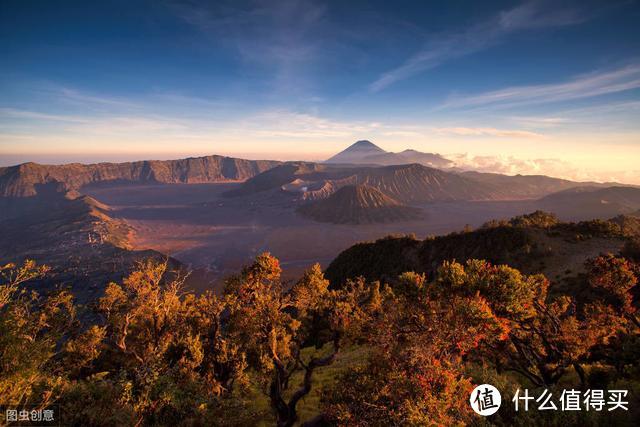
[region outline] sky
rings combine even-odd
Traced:
[[[410,148],[443,154],[463,168],[503,173],[544,174],[572,179],[640,183],[640,5],[635,0],[583,1],[346,1],[292,0],[266,1],[73,1],[1,0],[0,5],[0,166],[29,161],[53,163],[165,159],[214,154],[251,158],[324,160],[359,139],[369,139],[389,152]]]

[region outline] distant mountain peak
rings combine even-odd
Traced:
[[[367,140],[359,140],[326,161],[330,163],[352,163],[350,162],[358,163],[363,156],[382,154],[387,152],[371,142]]]
[[[371,142],[367,140],[360,140],[327,160],[326,163],[354,164],[369,165],[395,165],[417,163],[431,167],[440,168],[448,168],[454,163],[438,154],[430,153],[426,153],[411,149],[405,150],[399,153],[387,152]]]
[[[359,140],[353,144],[345,150],[358,149],[363,149],[374,150],[382,152],[384,152],[384,150],[379,147],[368,140]]]
[[[386,153],[386,151],[381,148],[368,140],[360,140],[351,145],[334,157],[336,157],[339,155],[353,153],[362,153],[371,154]]]

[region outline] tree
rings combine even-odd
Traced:
[[[550,228],[558,224],[559,220],[555,214],[538,210],[534,212],[529,214],[513,217],[509,222],[512,226],[517,227],[527,227]]]
[[[4,404],[15,405],[34,405],[45,407],[52,403],[58,396],[65,381],[65,372],[56,372],[54,360],[61,354],[59,344],[75,323],[75,310],[72,297],[68,292],[61,290],[44,297],[33,291],[28,291],[21,286],[30,280],[42,277],[48,273],[49,267],[39,266],[33,261],[27,259],[22,265],[8,264],[0,267],[0,393]]]
[[[465,423],[472,419],[467,397],[472,389],[470,380],[462,374],[463,357],[485,340],[503,340],[506,333],[505,325],[496,317],[482,297],[457,295],[442,298],[422,274],[403,273],[391,289],[388,285],[380,294],[381,306],[371,318],[372,325],[366,338],[373,351],[365,365],[352,368],[340,377],[337,384],[326,391],[323,398],[324,410],[328,421],[342,425],[447,425]]]
[[[98,311],[105,316],[107,323],[107,337],[124,356],[133,363],[148,364],[160,359],[177,333],[182,319],[180,315],[185,308],[180,300],[181,282],[176,280],[162,287],[161,282],[168,265],[148,260],[138,265],[138,269],[125,278],[122,285],[110,283],[105,290],[105,294],[98,302]]]
[[[575,301],[567,296],[551,299],[548,295],[548,280],[541,275],[524,276],[517,270],[507,266],[494,266],[485,261],[469,260],[464,266],[454,262],[445,262],[440,269],[437,283],[445,295],[451,292],[468,296],[478,294],[484,297],[491,309],[507,327],[509,331],[506,340],[498,342],[486,341],[478,357],[495,361],[497,369],[517,372],[538,386],[556,384],[569,367],[574,367],[584,384],[585,376],[581,364],[588,356],[591,349],[615,333],[615,328],[611,328],[611,318],[606,310],[595,306],[579,315]]]
[[[364,351],[367,359],[347,367],[322,393],[322,413],[306,424],[371,425],[450,425],[474,422],[467,399],[478,369],[488,369],[504,383],[513,382],[515,371],[527,385],[552,387],[573,367],[585,385],[606,384],[605,377],[628,382],[637,372],[640,343],[637,312],[637,264],[607,254],[586,262],[586,273],[577,277],[584,290],[577,300],[567,295],[549,296],[549,282],[541,275],[525,275],[510,267],[479,260],[444,262],[431,282],[426,275],[407,271],[387,284],[356,278],[333,291],[316,263],[289,289],[281,282],[279,260],[265,253],[227,282],[223,295],[189,293],[182,287],[183,277],[167,271],[167,262],[145,261],[120,282],[109,284],[95,306],[99,318],[83,313],[84,323],[77,322],[76,307],[69,292],[58,289],[44,296],[26,289],[25,283],[47,274],[48,269],[29,261],[19,266],[10,264],[0,268],[0,393],[10,405],[36,404],[45,407],[54,402],[60,407],[64,424],[119,425],[213,424],[226,425],[248,424],[263,416],[261,410],[251,406],[250,379],[254,379],[268,398],[277,426],[290,426],[300,422],[299,404],[316,386],[318,370],[333,363],[345,346]],[[595,362],[601,366],[586,373],[582,365]]]
[[[615,369],[618,376],[625,376],[628,367],[637,367],[640,363],[640,320],[638,316],[637,301],[634,297],[638,290],[638,266],[624,258],[607,254],[588,260],[585,264],[587,272],[587,283],[592,293],[590,296],[593,301],[585,309],[593,319],[596,312],[602,320],[601,328],[606,328],[612,332],[610,339],[596,348],[596,356],[609,362]]]
[[[280,268],[278,260],[267,253],[258,256],[253,264],[243,269],[241,274],[230,279],[226,287],[226,296],[230,303],[229,325],[233,338],[247,354],[249,362],[260,374],[261,381],[268,395],[278,426],[291,426],[298,420],[297,403],[311,391],[313,375],[316,369],[331,364],[340,350],[346,328],[359,309],[354,294],[347,291],[330,291],[319,266],[313,266],[293,288],[289,293],[285,291],[280,280]],[[332,346],[327,355],[309,357],[306,361],[300,352],[306,343],[313,343],[319,348],[326,344]],[[290,391],[290,379],[295,372],[303,372],[302,384]]]
[[[245,385],[246,381],[245,370],[247,366],[244,353],[230,340],[222,323],[223,314],[228,307],[225,301],[209,293],[197,297],[183,290],[183,277],[167,277],[167,263],[149,260],[139,264],[137,269],[124,279],[122,285],[114,283],[108,285],[103,296],[98,302],[98,310],[105,318],[104,348],[96,369],[105,369],[109,372],[118,372],[121,378],[113,379],[124,395],[120,399],[133,407],[141,420],[181,420],[196,416],[197,407],[208,404],[216,405],[215,399],[230,395],[235,384]]]
[[[638,281],[632,263],[624,258],[616,257],[611,254],[597,257],[586,262],[587,276],[590,287],[594,290],[610,305],[621,315],[625,317],[637,326],[640,326],[640,321],[637,316],[637,310],[633,300],[633,288],[637,285]]]

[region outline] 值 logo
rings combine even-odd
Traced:
[[[476,413],[483,416],[488,416],[497,412],[501,404],[501,396],[499,391],[493,386],[489,384],[483,384],[476,387],[472,392],[470,398],[470,402],[471,406]]]

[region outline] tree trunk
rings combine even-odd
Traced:
[[[296,407],[299,401],[311,391],[312,387],[312,378],[315,368],[330,365],[335,359],[340,349],[340,336],[336,334],[333,341],[333,352],[329,355],[323,358],[313,358],[306,367],[303,365],[305,372],[303,384],[299,389],[295,391],[288,403],[284,401],[282,394],[283,390],[282,386],[288,378],[286,371],[279,360],[275,363],[275,368],[274,378],[271,384],[270,389],[271,405],[276,411],[278,427],[291,427],[298,420],[297,409]]]

